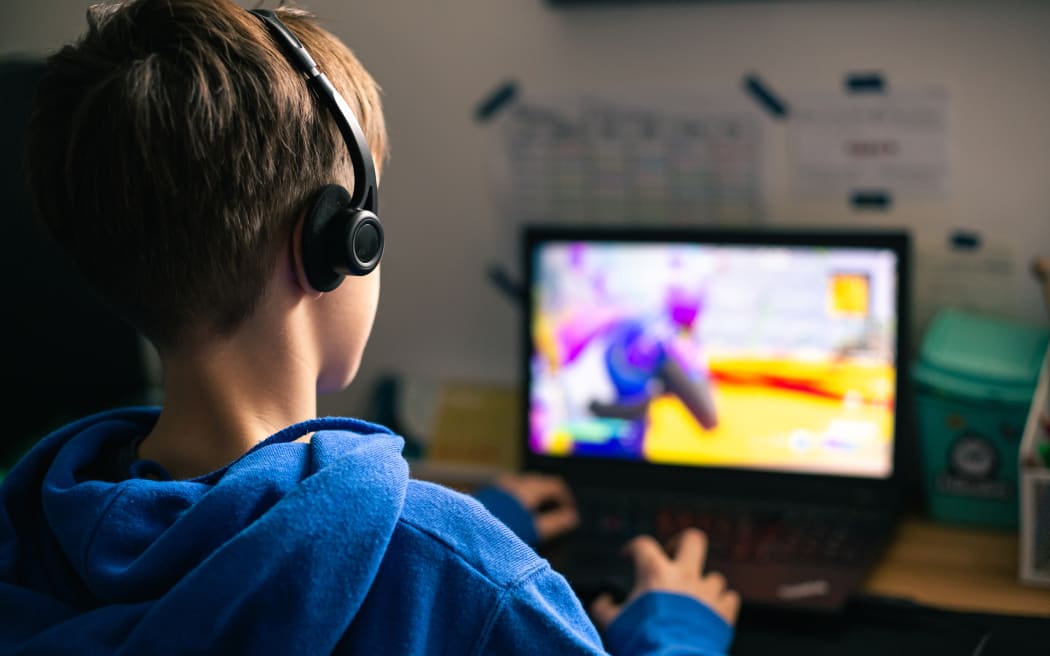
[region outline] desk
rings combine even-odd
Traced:
[[[1018,577],[1018,534],[1011,531],[965,527],[938,523],[926,518],[912,515],[903,520],[885,554],[866,580],[862,591],[867,594],[904,598],[925,605],[950,610],[1050,617],[1050,589],[1020,584]],[[482,466],[443,468],[439,465],[419,468],[413,475],[441,483],[467,493],[495,475],[495,468]]]
[[[869,576],[863,591],[868,594],[907,598],[917,603],[950,610],[1050,617],[1050,589],[1022,585],[1018,579],[1018,538],[1016,532],[955,526],[937,523],[923,517],[910,515],[902,522],[885,556]],[[436,455],[445,457],[430,463],[417,463],[413,470],[414,476],[439,482],[466,492],[503,471],[514,470],[518,464],[512,442],[493,442],[492,435],[513,435],[517,429],[519,409],[517,393],[511,388],[495,388],[485,385],[460,384],[446,387],[443,392],[436,423]],[[441,465],[441,459],[455,460],[461,458],[472,464]]]
[[[867,593],[907,598],[918,603],[948,609],[966,611],[1050,616],[1050,588],[1040,588],[1023,585],[1018,582],[1018,538],[1016,533],[939,524],[921,517],[909,517],[904,520],[886,554],[868,578],[864,588]]]

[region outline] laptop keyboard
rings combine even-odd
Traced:
[[[796,563],[849,566],[867,557],[884,533],[886,522],[878,513],[867,509],[764,502],[718,498],[702,498],[632,493],[603,489],[579,489],[575,492],[581,519],[578,541],[609,553],[636,535],[649,534],[662,542],[689,526],[699,528],[708,536],[708,562],[714,566],[724,562],[744,563]]]

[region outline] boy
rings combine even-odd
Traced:
[[[10,472],[0,491],[0,649],[5,653],[420,653],[602,653],[604,644],[563,578],[477,502],[441,487],[408,479],[401,440],[381,427],[346,418],[316,418],[316,394],[345,388],[354,377],[377,310],[382,231],[375,216],[377,169],[387,151],[377,86],[348,49],[299,11],[251,14],[228,0],[137,0],[90,11],[88,34],[53,57],[40,88],[29,134],[29,186],[39,214],[103,299],[155,344],[164,364],[165,406],[118,410],[83,419],[46,437]],[[665,650],[722,653],[729,642],[739,600],[718,575],[703,576],[704,538],[693,531],[682,534],[669,555],[649,537],[636,538],[625,550],[636,561],[636,585],[623,606],[603,595],[590,608],[609,650],[623,655]],[[560,494],[546,482],[518,477],[504,485],[528,507]]]

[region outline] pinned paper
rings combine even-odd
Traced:
[[[792,122],[787,123],[795,188],[800,196],[846,199],[868,210],[874,198],[857,197],[858,192],[874,191],[885,196],[885,200],[907,198],[940,199],[946,196],[949,171],[948,160],[948,103],[945,94],[933,91],[889,94],[869,93],[845,95],[802,95],[797,98]]]
[[[1015,316],[1020,303],[1020,288],[1016,283],[1017,264],[1013,247],[1007,240],[973,230],[960,228],[946,232],[942,245],[926,244],[921,246],[916,259],[918,277],[916,313],[921,328],[939,307],[949,307],[978,314],[1003,317]]]
[[[704,97],[661,97],[651,94],[639,100],[596,95],[521,99],[501,118],[503,157],[490,168],[495,178],[501,173],[506,180],[493,179],[507,218],[518,223],[725,225],[752,225],[761,215],[761,130],[756,112],[749,106],[721,109]]]

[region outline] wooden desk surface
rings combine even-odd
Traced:
[[[907,598],[919,603],[955,610],[1050,616],[1050,589],[1023,585],[1018,580],[1018,538],[1015,532],[952,526],[910,516],[902,523],[892,544],[865,584],[865,592]]]

